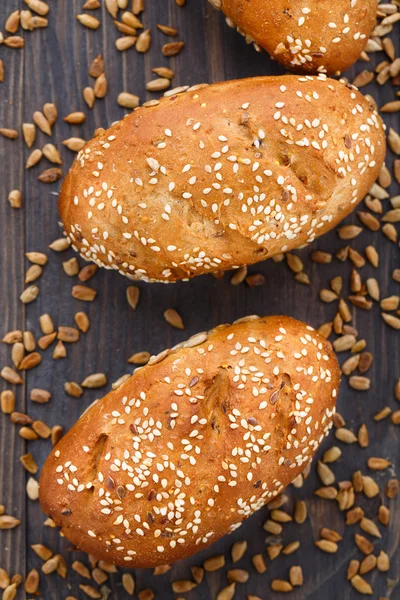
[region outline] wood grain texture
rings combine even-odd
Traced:
[[[330,265],[317,265],[309,260],[311,249],[335,251],[344,245],[333,231],[299,253],[313,284],[309,287],[296,283],[285,263],[265,262],[250,268],[251,273],[264,273],[267,284],[258,288],[230,285],[230,274],[218,281],[210,276],[168,286],[139,284],[142,297],[135,313],[126,302],[127,281],[114,272],[98,272],[88,284],[99,292],[95,302],[88,304],[72,299],[71,288],[79,281],[64,274],[61,262],[74,255],[71,251],[55,255],[47,245],[60,236],[56,203],[59,184],[43,185],[36,180],[42,170],[51,166],[46,160],[27,172],[23,165],[29,153],[21,138],[12,142],[0,137],[0,236],[1,310],[4,332],[17,328],[33,330],[40,337],[39,316],[48,311],[57,325],[73,325],[75,311],[84,310],[90,318],[91,328],[77,344],[67,345],[68,358],[53,362],[51,349],[44,352],[41,366],[25,374],[25,385],[16,389],[17,409],[52,425],[60,424],[67,430],[89,404],[106,390],[88,391],[78,400],[64,394],[64,381],[82,381],[86,375],[100,371],[107,373],[109,384],[133,368],[125,362],[130,355],[143,349],[155,354],[194,333],[248,314],[284,313],[318,326],[334,316],[337,306],[320,303],[317,292],[338,274],[344,278],[344,295],[349,293],[350,262],[343,264],[335,259]],[[48,101],[56,102],[61,116],[54,127],[53,143],[60,149],[62,140],[73,135],[89,139],[96,127],[106,126],[126,113],[115,101],[120,90],[138,94],[142,102],[157,96],[146,92],[144,82],[153,77],[151,69],[165,64],[176,71],[173,86],[283,72],[265,53],[257,54],[205,0],[188,0],[188,5],[180,9],[173,0],[148,0],[143,19],[154,35],[150,53],[140,56],[133,48],[122,54],[113,46],[118,34],[104,6],[95,13],[102,23],[99,31],[89,31],[75,21],[75,15],[81,12],[82,0],[50,2],[49,28],[25,34],[25,51],[0,48],[6,71],[5,83],[0,84],[0,126],[18,128]],[[302,489],[288,488],[290,511],[296,498],[306,499],[310,515],[305,525],[285,525],[282,537],[283,544],[299,538],[302,546],[296,554],[269,562],[267,574],[257,575],[249,559],[254,553],[265,552],[267,536],[261,526],[268,516],[264,508],[233,534],[220,540],[211,549],[177,565],[166,575],[154,577],[150,570],[135,571],[136,591],[151,587],[159,599],[172,600],[171,581],[190,577],[190,565],[200,565],[203,559],[224,551],[229,560],[229,550],[236,539],[247,539],[249,547],[245,557],[238,566],[249,569],[252,575],[246,584],[238,584],[235,598],[245,599],[249,593],[274,600],[282,596],[269,591],[272,578],[287,578],[290,565],[302,564],[306,584],[288,597],[298,600],[352,600],[360,597],[344,579],[349,559],[362,557],[352,541],[358,526],[344,528],[344,519],[335,502],[321,501],[312,494],[319,484],[314,468]],[[355,432],[364,421],[368,425],[371,441],[368,449],[340,444],[344,455],[333,467],[337,481],[349,479],[358,467],[368,474],[367,457],[382,456],[394,461],[393,469],[375,476],[383,491],[386,479],[397,476],[400,431],[387,420],[374,424],[372,416],[387,404],[394,410],[400,408],[393,395],[394,383],[400,375],[400,335],[381,321],[378,305],[368,312],[353,308],[353,321],[375,358],[371,371],[371,391],[355,392],[344,379],[337,408]],[[44,543],[71,563],[74,558],[88,563],[86,555],[71,550],[55,529],[43,528],[44,517],[37,502],[28,501],[24,492],[27,476],[18,460],[27,447],[42,466],[51,444],[43,441],[25,444],[5,415],[0,414],[0,503],[23,522],[16,530],[0,532],[0,566],[25,575],[32,567],[40,569],[41,561],[30,549],[32,543]],[[374,588],[374,598],[385,597],[395,600],[400,594],[400,499],[390,501],[392,520],[381,541],[375,541],[375,553],[384,548],[392,560],[389,574],[373,573],[366,576]],[[380,269],[367,265],[360,270],[363,279],[377,276],[383,297],[399,293],[399,285],[391,280],[392,269],[399,267],[399,249],[380,232],[366,230],[350,244],[361,252],[370,243],[380,252]],[[41,293],[36,301],[24,308],[19,299],[27,266],[24,251],[46,252],[50,259],[38,284]],[[94,83],[87,73],[90,62],[102,51],[110,87],[106,100],[98,100],[93,110],[88,110],[82,98],[82,88]],[[57,575],[41,576],[40,599],[62,600],[69,594],[84,598],[77,585],[86,582],[70,569],[65,583]],[[207,575],[200,587],[185,595],[189,600],[212,600],[227,583],[226,569]],[[186,42],[185,50],[175,58],[165,59],[160,49],[169,39],[155,29],[158,22],[179,27],[179,38]],[[337,555],[329,556],[313,547],[322,526],[332,527],[345,534]],[[395,97],[390,82],[382,87],[374,83],[362,90],[373,95],[379,106]],[[169,306],[178,309],[185,323],[185,332],[170,328],[162,316]],[[390,504],[383,494],[370,501],[357,494],[357,502],[374,521],[380,501]],[[49,405],[36,405],[29,400],[30,389],[40,386],[53,392]],[[88,118],[83,126],[68,126],[61,118],[74,110],[83,110]],[[9,190],[22,188],[25,202],[21,210],[10,209],[7,200]],[[121,585],[120,573],[107,581],[113,599],[122,600],[128,598]],[[2,0],[0,7],[0,31],[8,14],[20,5],[14,0]],[[0,365],[11,364],[9,346],[0,345]],[[399,131],[399,114],[385,116],[386,123]],[[63,148],[64,172],[72,162],[73,154]],[[367,66],[360,62],[348,73],[350,79]],[[51,141],[39,131],[35,148]],[[399,55],[398,24],[391,35]],[[372,65],[383,60],[383,54],[371,55]],[[359,223],[355,213],[345,222]],[[389,151],[387,163],[390,168],[394,157]],[[336,443],[331,436],[323,448]],[[11,387],[1,380],[0,390]],[[392,195],[400,193],[393,185]]]

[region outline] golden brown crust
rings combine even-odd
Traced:
[[[229,326],[221,326],[206,334],[199,334],[177,349],[163,353],[149,365],[140,369],[124,384],[91,407],[52,451],[42,471],[40,483],[40,499],[44,511],[51,516],[67,537],[80,548],[110,562],[132,567],[148,567],[172,562],[193,554],[240,525],[243,520],[274,497],[302,471],[330,428],[339,384],[339,368],[330,344],[315,331],[301,322],[284,317],[250,317]]]
[[[255,78],[221,83],[162,99],[156,106],[139,109],[106,131],[102,131],[80,152],[65,181],[60,195],[59,208],[66,232],[75,248],[87,259],[135,278],[168,282],[253,263],[312,241],[344,218],[367,193],[378,175],[385,153],[385,139],[382,122],[368,101],[354,87],[323,77],[284,76]]]
[[[288,69],[306,73],[321,72],[331,74],[341,73],[357,61],[375,25],[378,2],[374,0],[241,0],[210,0],[211,4],[222,11],[226,15],[228,24],[238,28],[239,32],[246,36],[248,42],[255,42]]]

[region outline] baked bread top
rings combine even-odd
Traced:
[[[348,214],[367,193],[378,175],[385,153],[385,139],[382,121],[370,103],[353,86],[323,77],[286,76],[253,78],[206,86],[170,96],[137,110],[106,131],[100,130],[78,155],[62,187],[59,202],[60,215],[73,247],[89,260],[137,279],[168,282],[253,263],[310,242],[331,228]]]
[[[375,25],[378,0],[250,0],[210,0],[211,4],[225,13],[229,26],[235,27],[245,36],[248,43],[254,42],[257,48],[264,48],[274,58],[290,70],[307,73],[319,72],[338,75],[356,62],[364,48]]]
[[[230,326],[221,326],[208,333],[198,334],[176,349],[164,352],[134,374],[127,382],[91,407],[53,449],[42,471],[40,482],[40,498],[43,507],[70,540],[81,549],[110,562],[135,567],[151,566],[168,563],[192,554],[239,526],[243,520],[281,492],[306,466],[331,426],[339,383],[339,368],[330,344],[311,327],[288,317],[250,317]]]

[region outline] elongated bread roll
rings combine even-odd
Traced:
[[[63,185],[59,202],[60,215],[73,246],[87,259],[135,278],[167,282],[253,263],[312,241],[331,228],[350,212],[369,190],[379,172],[385,153],[385,139],[382,122],[368,101],[353,86],[325,78],[287,76],[246,79],[197,88],[154,102],[148,107],[138,109],[107,131],[102,130],[79,154]]]
[[[274,58],[289,69],[308,73],[316,71],[331,74],[339,74],[356,62],[364,48],[375,24],[378,2],[373,0],[250,0],[210,0],[211,4],[224,13],[230,26],[235,27],[245,36],[248,43],[255,42],[256,46],[264,48]]]
[[[248,317],[230,326],[223,325],[208,333],[199,334],[174,349],[162,353],[118,388],[93,405],[52,451],[42,471],[40,482],[40,498],[43,508],[76,546],[107,561],[131,567],[148,567],[171,562],[193,554],[240,525],[243,520],[277,495],[304,469],[331,426],[339,383],[339,368],[330,344],[311,327],[288,317]]]

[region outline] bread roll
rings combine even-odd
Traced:
[[[339,368],[330,344],[309,326],[288,317],[252,317],[199,334],[172,350],[163,352],[119,387],[93,405],[52,451],[43,468],[40,481],[40,499],[44,512],[52,517],[65,536],[79,548],[112,563],[133,567],[150,567],[175,561],[193,554],[239,526],[242,521],[277,495],[305,468],[331,426],[339,383]]]
[[[325,78],[288,76],[252,78],[202,87],[171,96],[138,109],[108,130],[101,130],[78,155],[62,187],[58,208],[72,246],[89,260],[137,279],[168,282],[253,263],[312,241],[335,225],[351,211],[369,190],[378,175],[385,153],[385,140],[382,122],[368,101],[353,86]]]
[[[224,13],[230,26],[235,27],[245,36],[248,43],[255,42],[257,49],[264,48],[273,57],[288,69],[307,73],[318,72],[336,74],[342,72],[357,61],[375,25],[378,0],[305,0],[301,2],[297,0],[237,0],[209,0],[211,4]]]

